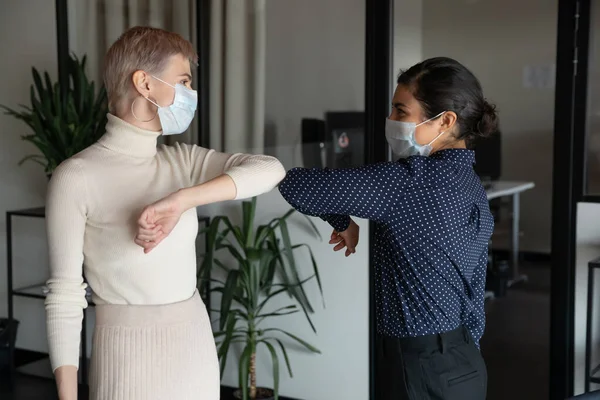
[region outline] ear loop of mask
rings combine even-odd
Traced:
[[[426,123],[435,120],[447,112],[445,110],[437,115],[431,118],[416,125],[415,128]],[[445,132],[446,131],[442,131],[429,143],[426,145],[422,145],[425,146],[430,146],[442,136]],[[415,129],[415,133],[416,135],[416,131]]]

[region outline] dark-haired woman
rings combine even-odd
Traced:
[[[344,249],[347,257],[352,254],[358,241],[358,228],[350,216],[370,219],[375,222],[376,317],[377,323],[376,400],[420,399],[485,400],[487,381],[486,367],[478,347],[485,325],[484,300],[488,244],[493,228],[493,220],[483,186],[473,169],[474,153],[468,146],[475,140],[493,134],[497,128],[497,115],[494,107],[485,100],[480,84],[473,74],[456,60],[435,57],[415,65],[399,76],[385,133],[389,145],[400,158],[397,162],[389,162],[348,169],[292,169],[279,187],[283,197],[300,212],[321,217],[335,228],[330,241],[336,251]]]

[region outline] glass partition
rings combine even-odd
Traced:
[[[361,0],[298,0],[230,1],[213,1],[211,25],[210,90],[210,146],[225,151],[277,156],[287,170],[296,167],[348,167],[364,165],[365,31],[365,2]],[[314,233],[305,218],[295,213],[288,221],[292,244],[307,244],[295,251],[297,267],[301,278],[309,278],[313,273],[309,248],[319,268],[326,307],[323,307],[317,283],[313,278],[304,285],[307,296],[314,308],[311,318],[316,329],[315,334],[303,313],[265,320],[262,326],[286,330],[318,348],[322,354],[312,354],[281,335],[288,351],[294,374],[291,379],[283,363],[282,354],[278,348],[281,373],[280,394],[298,399],[367,399],[369,390],[368,327],[368,222],[360,220],[361,240],[357,253],[348,258],[334,252],[328,242],[333,228],[319,218],[311,218],[319,234]],[[276,190],[257,198],[256,227],[284,214],[291,208]],[[257,352],[257,377],[259,386],[273,387],[271,356],[265,346]],[[222,383],[236,388],[238,382],[237,360],[241,352],[240,347],[231,353]],[[240,222],[240,209],[236,203],[210,210],[213,215],[227,215]],[[270,301],[269,310],[295,304],[287,295]],[[221,296],[215,295],[214,303],[219,304]]]

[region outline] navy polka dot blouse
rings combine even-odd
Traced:
[[[473,169],[474,151],[453,149],[440,151],[428,157],[416,156],[393,163],[389,162],[348,169],[311,169],[297,168],[290,170],[279,188],[282,195],[293,207],[304,214],[321,217],[340,232],[348,228],[350,215],[375,221],[375,236],[374,255],[376,274],[376,310],[377,330],[379,334],[394,337],[411,337],[439,333],[455,329],[462,324],[469,329],[478,346],[485,326],[484,301],[488,245],[493,229],[493,220],[483,186]]]

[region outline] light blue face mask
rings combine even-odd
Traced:
[[[157,77],[151,76],[155,79],[175,89],[174,101],[171,105],[164,107],[159,106],[157,103],[147,98],[146,99],[158,108],[158,115],[161,123],[163,135],[170,135],[183,133],[188,129],[194,117],[197,105],[197,91],[190,89],[179,83],[174,86]]]
[[[438,118],[445,113],[445,111],[435,116],[418,124],[411,122],[395,121],[388,118],[386,122],[385,132],[387,141],[394,153],[400,157],[404,158],[415,155],[428,156],[431,154],[432,148],[432,144],[446,132],[442,132],[428,144],[424,145],[421,145],[416,142],[415,136],[416,128],[421,125]]]

